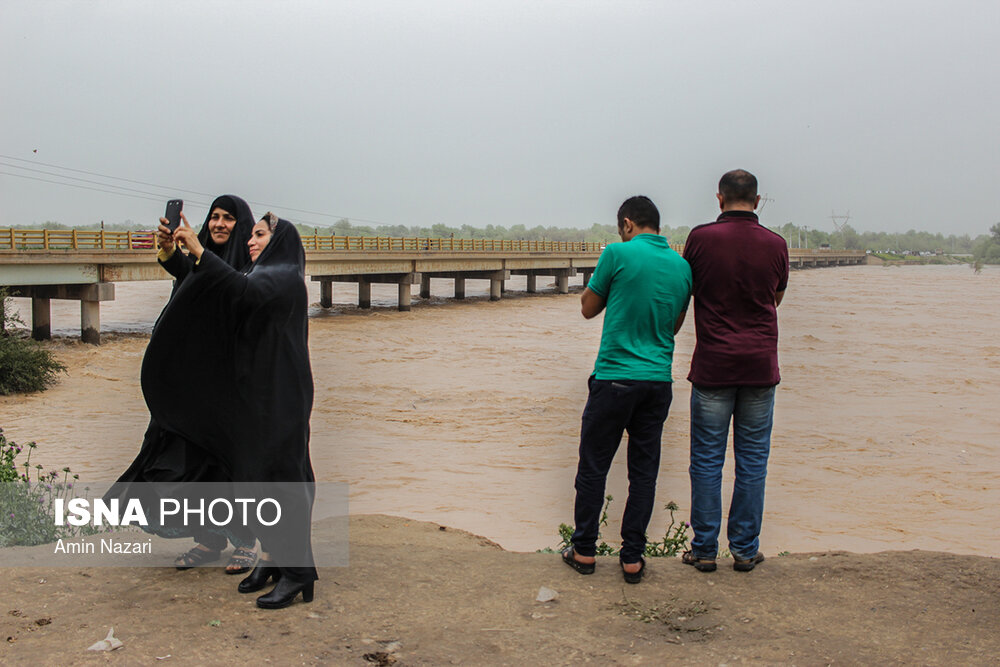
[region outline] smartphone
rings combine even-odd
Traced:
[[[180,216],[183,206],[183,200],[179,199],[172,199],[167,202],[164,216],[167,220],[167,226],[171,232],[175,231],[178,227],[180,223]]]

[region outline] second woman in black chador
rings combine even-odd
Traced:
[[[192,442],[202,443],[225,469],[233,483],[258,485],[261,494],[278,499],[283,514],[280,526],[255,525],[253,529],[265,553],[251,575],[240,584],[240,592],[260,591],[272,578],[278,581],[273,591],[258,598],[258,606],[274,609],[289,605],[301,591],[304,601],[311,601],[317,576],[312,557],[310,530],[314,478],[309,455],[309,422],[313,399],[313,384],[308,352],[307,295],[304,280],[305,257],[299,234],[292,224],[269,213],[255,225],[249,246],[252,263],[247,273],[237,271],[202,246],[186,224],[174,236],[185,244],[197,261],[164,310],[150,340],[142,366],[142,388],[153,419],[164,428]]]

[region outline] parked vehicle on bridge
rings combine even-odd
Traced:
[[[132,233],[132,249],[153,249],[155,246],[155,230],[140,230]]]

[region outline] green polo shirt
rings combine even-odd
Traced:
[[[600,347],[594,369],[595,378],[602,380],[672,381],[671,369],[674,346],[674,327],[679,314],[687,309],[692,287],[692,275],[688,263],[670,247],[665,237],[650,233],[637,235],[627,242],[610,244],[602,252],[588,288],[606,301]]]

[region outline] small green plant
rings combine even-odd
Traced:
[[[31,465],[31,454],[37,447],[36,443],[30,442],[23,446],[7,440],[0,428],[0,509],[0,547],[17,546],[29,546],[48,543],[61,539],[95,534],[103,531],[92,526],[57,525],[53,514],[54,500],[81,496],[74,488],[79,478],[68,466],[58,470],[45,471],[41,464]],[[18,463],[18,458],[26,450],[24,463]],[[88,486],[83,489],[85,496],[89,490]]]
[[[779,557],[783,557],[791,555],[789,551],[782,551],[777,554]]]
[[[674,557],[684,550],[689,543],[688,531],[690,524],[675,520],[674,512],[680,508],[674,501],[670,501],[665,507],[670,513],[670,521],[661,540],[656,542],[647,542],[644,552],[645,557]],[[573,526],[564,523],[559,526],[558,532],[561,540],[557,547],[537,550],[540,553],[558,553],[572,544]],[[596,555],[618,556],[621,551],[602,540],[597,544]],[[605,501],[600,522],[602,528],[608,525],[608,508],[614,497],[610,494],[605,497]]]
[[[563,523],[559,525],[558,531],[560,538],[560,544],[555,548],[549,548],[539,549],[537,553],[558,553],[572,544],[572,535],[574,531],[574,526]],[[597,546],[596,551],[596,555],[617,555],[619,551],[602,540]],[[608,508],[614,497],[610,494],[605,497],[605,501],[600,522],[601,527],[607,526],[608,522]]]
[[[651,557],[675,557],[687,547],[689,540],[687,531],[690,526],[687,522],[679,522],[675,520],[674,512],[680,508],[674,501],[670,501],[665,507],[670,512],[670,522],[661,541],[657,542],[647,542],[644,555]]]
[[[65,366],[55,359],[51,352],[32,340],[13,335],[10,330],[15,325],[24,325],[13,309],[7,291],[0,287],[0,314],[2,314],[3,335],[0,335],[0,395],[41,391],[55,382],[58,374],[66,370]]]

